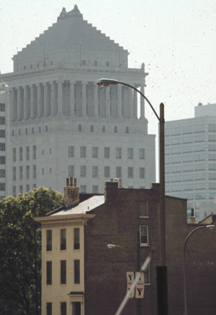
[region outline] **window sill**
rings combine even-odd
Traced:
[[[140,244],[140,247],[150,247],[150,244]]]

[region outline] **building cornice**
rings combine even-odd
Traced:
[[[81,222],[84,224],[89,220],[94,218],[95,216],[95,214],[69,214],[67,215],[54,215],[50,216],[38,217],[34,218],[34,220],[42,224],[46,224],[61,223],[65,222],[70,223]]]

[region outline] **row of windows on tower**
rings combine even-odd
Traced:
[[[73,231],[73,249],[76,250],[80,249],[80,229],[78,228],[74,228]],[[67,248],[67,244],[66,229],[60,229],[60,235],[59,233],[60,241],[60,250],[66,250]],[[52,251],[52,230],[47,230],[46,233],[46,251]]]
[[[15,198],[17,193],[17,188],[18,187],[14,186],[12,188],[12,194]],[[19,185],[18,189],[19,187],[18,193],[23,194],[24,192],[24,190],[23,185]],[[30,185],[28,184],[27,183],[25,191],[28,192],[30,191]],[[32,187],[32,189],[35,189],[36,188],[36,184],[33,184]]]
[[[83,131],[82,125],[78,125],[78,130],[79,132]],[[105,133],[106,131],[106,127],[104,124],[102,127],[102,132]],[[115,125],[113,130],[115,134],[116,132],[117,134],[118,130],[117,125],[116,127]],[[94,126],[92,125],[90,125],[90,132],[94,132]],[[125,133],[129,133],[129,128],[127,125],[125,128]]]
[[[87,156],[87,149],[85,146],[81,146],[79,149],[79,156],[82,158],[86,158]],[[116,150],[115,156],[119,159],[126,155],[122,148],[118,147],[114,150]],[[99,156],[99,152],[100,148],[96,147],[92,147],[92,153],[91,151],[92,158],[98,158]],[[68,157],[75,157],[75,147],[73,146],[68,146]],[[103,157],[106,158],[110,158],[110,151],[111,151],[110,147],[104,147]],[[127,158],[129,159],[133,159],[134,155],[134,149],[132,148],[128,148],[127,151]],[[139,151],[139,159],[144,159],[145,157],[145,150],[144,148],[140,148]]]
[[[43,61],[45,62],[37,62],[36,66],[35,67],[35,68],[39,69],[38,68],[49,66],[52,66],[54,64],[53,61],[47,62]],[[25,65],[23,67],[24,70],[30,69],[34,69],[34,66],[32,63],[29,67]]]
[[[25,149],[25,158],[26,160],[30,160],[30,149],[31,147],[27,146],[23,150],[23,147],[19,147],[19,161],[23,161],[24,157],[24,151]],[[35,145],[33,146],[32,146],[32,159],[34,160],[36,159],[37,151],[36,145]],[[13,148],[12,153],[12,158],[14,162],[17,160],[17,148]],[[52,150],[53,149],[49,148],[49,154],[52,154]],[[42,149],[42,155],[44,155],[45,151],[46,150]],[[1,150],[1,143],[0,145],[0,152]],[[3,143],[4,147],[5,149],[5,145]],[[0,163],[1,165],[1,160]],[[4,164],[3,162],[2,164]]]
[[[100,168],[97,166],[92,166],[92,177],[95,178],[101,177],[100,172]],[[75,174],[75,169],[74,165],[69,165],[68,168],[68,176],[71,177],[75,177],[79,175]],[[82,177],[86,177],[87,175],[87,166],[85,165],[81,165],[80,168],[79,176]],[[110,177],[111,169],[109,166],[105,166],[104,168],[103,166],[103,177],[108,178]],[[128,167],[127,170],[127,177],[130,178],[134,178],[134,168],[132,167]],[[122,167],[116,167],[115,172],[117,178],[122,178]],[[145,169],[144,167],[140,167],[139,170],[139,177],[140,179],[144,179],[145,177]]]
[[[24,169],[23,165],[22,167],[21,165],[19,168],[19,180],[23,180],[24,178],[24,173],[23,175]],[[25,168],[26,174],[25,179],[28,180],[30,179],[30,166],[28,165],[27,164]],[[32,168],[32,178],[35,179],[37,178],[37,170],[36,165],[33,165]],[[17,168],[15,167],[13,167],[13,170],[12,175],[13,181],[17,180]],[[50,169],[52,170],[51,167]]]
[[[30,147],[28,146],[26,146],[25,151],[25,156],[26,160],[29,160],[30,158]],[[22,161],[23,159],[23,147],[19,147],[19,161]],[[32,146],[32,157],[35,161],[36,157],[36,145]],[[12,151],[13,158],[14,163],[17,159],[17,149],[15,148],[13,148],[13,153]]]
[[[45,62],[37,62],[36,66],[35,67],[36,68],[38,69],[42,67],[43,69],[43,67],[52,66],[54,65],[54,62],[52,61],[47,62],[43,61]],[[90,66],[92,65],[90,61],[84,60],[82,60],[82,65],[85,66]],[[30,69],[34,69],[34,66],[32,63],[29,67],[25,65],[23,67],[24,70]],[[110,65],[109,61],[106,61],[105,63],[106,67],[109,67]],[[98,66],[98,62],[96,61],[94,61],[93,65],[96,66]]]
[[[31,127],[27,128],[25,128],[22,132],[20,128],[18,131],[18,135],[21,135],[26,134],[24,135],[31,134],[35,134],[33,133],[37,132],[36,128],[34,127],[29,128]],[[38,127],[38,131],[40,134],[43,131],[41,126]],[[47,132],[48,132],[48,127],[46,124],[44,131]],[[15,130],[12,130],[12,136],[15,136]]]

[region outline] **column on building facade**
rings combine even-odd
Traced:
[[[30,118],[33,119],[35,118],[35,111],[34,107],[35,103],[34,94],[34,87],[33,83],[30,87]]]
[[[75,82],[74,81],[70,81],[70,114],[71,116],[75,116],[75,101],[74,96],[75,98],[74,93],[75,93],[74,90],[74,86]]]
[[[86,90],[87,82],[83,82],[82,80],[82,115],[83,117],[87,116],[87,106],[86,102],[87,104],[86,95]]]
[[[110,117],[110,87],[109,85],[106,89],[106,116],[107,118]]]
[[[129,106],[128,110],[128,114],[129,118],[133,117],[133,105],[132,94],[134,90],[130,88],[129,87],[128,94],[129,92],[128,97],[128,106]]]
[[[133,117],[136,118],[137,118],[137,112],[138,114],[137,105],[138,107],[137,100],[137,93],[138,92],[134,91],[133,96]],[[135,83],[135,88],[137,88],[137,86]]]
[[[40,83],[38,83],[37,86],[37,118],[38,118],[42,117],[42,97],[41,88],[42,88]]]
[[[48,117],[49,115],[49,93],[48,88],[49,90],[49,86],[48,82],[45,82],[44,85],[44,117]]]
[[[144,118],[144,99],[140,94],[140,118]],[[144,93],[144,84],[141,84],[141,90],[140,88],[141,93],[145,94]]]
[[[51,117],[55,116],[56,112],[56,108],[55,103],[56,105],[56,101],[55,94],[56,96],[55,89],[55,83],[56,82],[52,81],[50,83],[51,92],[51,96],[50,105],[51,106],[50,111],[50,116],[53,116]]]
[[[58,90],[58,111],[56,112],[60,113],[63,113],[63,80],[59,80],[57,83],[58,87],[57,86]]]
[[[94,84],[94,117],[98,117],[99,115],[99,105],[98,94],[98,90],[99,88],[97,84]]]
[[[21,106],[22,106],[21,103],[21,87],[17,87],[17,120],[22,120],[22,116],[21,118],[22,113]]]
[[[14,121],[17,119],[17,101],[16,94],[16,90],[13,86],[13,88],[11,88],[11,120]]]
[[[118,88],[117,93],[118,93],[117,100],[117,117],[122,117],[122,88],[121,84],[118,84],[117,87]]]
[[[23,87],[24,91],[24,118],[26,121],[29,117],[29,109],[28,94],[28,86],[25,86]]]

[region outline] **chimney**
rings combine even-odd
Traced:
[[[195,223],[196,220],[194,214],[194,210],[192,207],[191,211],[190,222],[190,224],[195,224],[196,222]]]
[[[118,187],[118,182],[116,181],[111,181],[109,182],[105,182],[104,187],[105,202],[112,202],[117,195]]]
[[[67,208],[79,203],[79,187],[77,186],[76,185],[77,182],[75,178],[73,181],[73,177],[70,177],[70,180],[68,177],[66,180],[66,186],[64,188],[64,201],[65,205]]]

